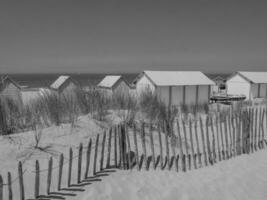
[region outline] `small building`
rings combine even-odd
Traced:
[[[63,76],[59,76],[50,86],[50,88],[52,91],[56,91],[58,94],[63,95],[67,95],[72,93],[79,88],[79,84],[73,79],[69,76],[61,75]]]
[[[21,105],[22,101],[21,89],[18,83],[16,82],[8,76],[0,76],[0,95],[4,97],[12,100],[20,105]]]
[[[239,71],[235,73],[226,81],[227,93],[229,95],[244,95],[246,96],[246,100],[252,100],[256,98],[267,98],[267,72],[251,72]]]
[[[145,71],[139,75],[137,80],[135,80],[136,87],[136,91],[138,95],[145,91],[145,90],[149,89],[156,93],[161,101],[168,105],[180,106],[182,104],[201,104],[209,102],[211,87],[215,83],[201,72],[197,71]]]
[[[98,89],[102,90],[108,94],[109,95],[116,93],[129,94],[131,88],[127,82],[126,82],[122,76],[118,75],[106,75],[101,82],[97,85]]]

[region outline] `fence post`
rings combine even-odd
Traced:
[[[114,129],[114,164],[116,168],[118,166],[117,157],[117,126],[115,126]]]
[[[126,133],[125,126],[120,125],[121,144],[122,150],[121,148],[122,153],[123,167],[123,169],[128,169],[127,156],[127,148]]]
[[[106,168],[109,168],[110,166],[110,162],[111,148],[111,143],[112,133],[112,129],[111,127],[109,131],[108,146],[108,152],[107,159]]]
[[[192,131],[192,122],[190,118],[189,121],[189,129],[190,137],[191,149],[191,153],[193,157],[194,166],[195,170],[197,167],[196,160],[194,156],[195,155],[194,148],[193,138]]]
[[[256,108],[255,115],[255,131],[254,138],[255,136],[254,141],[254,150],[257,151],[257,134],[258,136],[257,132],[258,120],[258,108]]]
[[[261,121],[262,121],[261,125],[262,133],[261,143],[261,147],[264,148],[265,144],[264,146],[264,123],[265,109],[263,109],[262,117]]]
[[[140,170],[139,165],[139,157],[138,148],[136,130],[136,125],[134,122],[133,127],[134,140],[135,148],[135,159],[136,161],[137,169]]]
[[[166,148],[166,152],[167,162],[168,168],[170,171],[170,163],[169,148],[168,135],[166,126],[168,125],[166,124],[165,123],[164,128],[165,140]]]
[[[178,173],[179,169],[179,154],[177,154],[176,159],[176,163],[177,167],[176,168]]]
[[[221,138],[222,150],[222,159],[225,160],[225,151],[224,140],[223,133],[222,122],[222,118],[219,114],[219,120],[220,134]]]
[[[132,162],[133,164],[131,157],[131,150],[130,139],[128,129],[128,127],[126,123],[124,125],[126,138],[127,142],[127,147],[128,145],[127,153],[126,151],[128,165],[129,169],[132,169]]]
[[[188,161],[189,163],[191,160],[190,161],[188,156],[189,154],[188,150],[189,152],[188,148],[189,149],[188,145],[187,134],[185,123],[184,119],[182,122],[183,123],[183,127],[185,142],[185,146],[186,154],[186,158],[188,158]],[[190,163],[189,164],[190,166]]]
[[[71,147],[69,150],[69,159],[68,174],[68,183],[67,184],[69,188],[71,185],[71,178],[72,170],[72,166],[73,152]]]
[[[251,126],[250,124],[251,128],[250,126],[251,131],[250,142],[250,150],[253,154],[254,150],[254,144],[253,146],[254,142],[254,121],[255,109],[252,108],[251,111],[252,109],[251,114],[252,112],[251,117]]]
[[[212,144],[213,158],[213,162],[217,163],[216,162],[217,157],[216,154],[215,139],[214,129],[213,118],[211,118],[210,121],[211,121],[211,125],[212,139]]]
[[[82,157],[83,145],[81,142],[79,146],[78,157],[78,166],[77,171],[78,169],[77,174],[77,182],[78,184],[81,183],[81,173],[82,161]]]
[[[145,136],[144,123],[142,123],[141,132],[141,136],[142,144],[144,155],[144,161],[146,167],[147,164],[147,158],[146,149]]]
[[[39,162],[40,161],[36,160],[35,169],[35,190],[34,197],[37,199],[39,196],[39,191],[40,185],[39,187],[40,183],[40,171]]]
[[[202,166],[201,157],[200,158],[201,153],[200,152],[199,141],[197,127],[197,120],[195,120],[194,128],[195,136],[197,144],[197,154],[199,165]]]
[[[50,193],[50,189],[52,176],[52,172],[53,160],[51,156],[48,163],[48,169],[47,184],[47,192],[48,196]]]
[[[87,149],[86,158],[86,167],[84,175],[84,179],[87,179],[88,177],[89,168],[90,164],[91,150],[92,141],[91,138],[90,138]]]
[[[201,117],[199,117],[201,130],[201,134],[202,142],[203,151],[205,166],[209,165],[208,164],[207,157],[205,143],[204,133],[203,124]]]
[[[173,162],[175,162],[176,158],[176,153],[175,149],[176,145],[176,139],[174,134],[174,130],[173,123],[169,122],[169,125],[170,129],[169,127],[171,137],[170,138],[170,143],[172,150],[172,154],[170,168],[173,164]],[[175,166],[176,171],[178,171],[176,163]]]
[[[11,174],[12,173],[8,172],[8,196],[9,194],[8,199],[11,200],[13,199],[12,185],[12,181]]]
[[[119,146],[119,150],[118,148],[119,152],[119,165],[121,169],[123,166],[123,153],[122,148],[123,150],[122,145],[122,135],[120,125],[116,126],[118,127],[118,132]]]
[[[156,169],[155,155],[154,144],[153,137],[152,128],[152,124],[150,124],[149,132],[150,134],[150,141],[152,156],[153,168]]]
[[[236,156],[236,135],[235,131],[236,131],[234,124],[234,116],[232,113],[231,118],[232,131],[233,135],[232,133],[233,139],[233,156]]]
[[[207,146],[208,154],[209,158],[208,159],[210,164],[213,165],[213,156],[211,154],[210,144],[209,133],[209,116],[207,116],[206,121],[206,132]]]
[[[105,130],[102,141],[102,145],[101,155],[100,164],[100,170],[103,170],[104,154],[105,148],[106,132]]]
[[[227,116],[225,116],[224,121],[224,125],[225,135],[226,149],[226,156],[228,160],[229,158],[229,151],[228,138],[227,123]]]
[[[160,149],[160,164],[162,170],[163,168],[163,156],[162,141],[160,129],[160,124],[158,124],[158,134]]]
[[[233,155],[233,147],[232,149],[233,143],[232,136],[231,121],[231,115],[229,114],[227,118],[228,124],[229,138],[229,144],[230,142],[229,149],[229,154],[231,158]]]
[[[186,172],[186,156],[187,155],[183,154],[182,161],[182,168],[183,172]]]
[[[219,134],[220,136],[219,132],[218,123],[218,116],[216,113],[215,125],[216,123],[216,131],[217,135],[216,133],[217,142],[217,146],[218,150],[217,148],[218,154],[218,158],[220,162],[221,160],[221,152],[220,143],[220,139]]]
[[[18,172],[19,178],[20,192],[20,200],[24,200],[25,198],[24,184],[23,177],[23,173],[21,160],[18,165]]]
[[[177,129],[179,142],[180,150],[180,157],[182,160],[183,157],[184,152],[183,154],[183,148],[181,135],[179,122],[177,118]]]
[[[0,200],[3,200],[3,179],[1,175],[0,176]]]
[[[96,175],[96,171],[97,159],[98,146],[99,138],[99,134],[97,134],[97,136],[95,146],[94,162],[93,170],[93,174]]]
[[[62,177],[63,168],[64,156],[62,153],[60,156],[59,163],[59,167],[58,182],[58,191],[62,190],[61,189],[61,185]]]

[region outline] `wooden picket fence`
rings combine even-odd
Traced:
[[[77,157],[77,168],[73,167],[74,163],[73,149],[70,147],[67,162],[65,156],[61,153],[55,168],[54,159],[51,157],[48,161],[46,178],[42,180],[39,174],[45,169],[40,169],[40,164],[37,159],[35,163],[35,177],[33,189],[32,199],[49,199],[49,195],[52,193],[51,186],[53,176],[57,175],[57,191],[61,191],[63,187],[68,188],[74,184],[73,178],[74,170],[77,175],[75,182],[76,186],[91,177],[97,176],[103,170],[114,168],[128,170],[135,168],[138,170],[163,169],[180,171],[184,172],[214,164],[221,161],[230,159],[241,154],[249,154],[259,150],[265,148],[267,143],[265,138],[265,134],[267,126],[267,112],[266,108],[250,108],[246,110],[238,113],[230,113],[224,116],[215,115],[197,119],[189,119],[188,122],[183,121],[176,121],[169,124],[151,124],[139,123],[130,128],[125,124],[121,124],[111,128],[109,131],[102,134],[102,144],[99,133],[95,140],[89,139],[88,144],[85,148],[82,143],[79,145]],[[22,162],[18,162],[18,173],[19,191],[13,191],[13,183],[11,174],[9,171],[5,182],[0,174],[0,200],[3,200],[5,190],[7,193],[8,200],[12,200],[14,192],[19,192],[20,200],[30,199],[25,194],[23,166]],[[40,193],[40,186],[41,182],[46,181],[46,190],[44,194]],[[63,174],[63,165],[67,165],[67,173]],[[65,183],[62,182],[62,176],[67,177]],[[158,145],[155,145],[155,137],[157,137]],[[89,175],[89,168],[92,172],[92,176]]]

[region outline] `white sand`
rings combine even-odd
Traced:
[[[139,172],[135,169],[132,171],[119,171],[114,173],[107,177],[102,178],[102,182],[95,182],[91,185],[87,186],[86,191],[71,199],[90,200],[92,199],[97,200],[107,199],[126,200],[150,199],[157,200],[169,199],[194,200],[216,200],[247,200],[262,200],[267,199],[267,192],[266,188],[267,184],[267,151],[265,150],[249,155],[243,155],[234,159],[221,162],[212,167],[208,167],[195,170],[185,173],[172,171],[150,170],[149,172],[143,171]]]

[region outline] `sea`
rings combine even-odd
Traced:
[[[61,75],[68,75],[72,77],[75,80],[82,86],[84,87],[89,86],[96,86],[106,75],[107,74],[99,73],[86,73],[64,74],[34,74],[30,73],[32,74],[8,74],[8,76],[18,83],[21,87],[26,88],[33,88],[48,87]],[[120,75],[130,84],[137,78],[138,74],[139,73],[124,73]],[[211,78],[211,79],[217,77],[215,76],[220,76],[226,79],[226,77],[230,75],[228,74],[224,74],[210,73],[206,75]],[[111,75],[117,75],[115,74],[108,74]]]
[[[8,76],[18,83],[21,87],[26,88],[33,88],[48,87],[61,75],[68,75],[70,76],[82,86],[94,86],[98,84],[105,76],[105,74],[90,73],[86,74],[85,73],[79,74],[75,73],[77,74],[8,74]],[[129,83],[133,83],[131,82],[136,78],[138,74],[136,73],[123,73],[125,74],[121,74],[125,80]],[[113,74],[108,74],[111,75]]]

